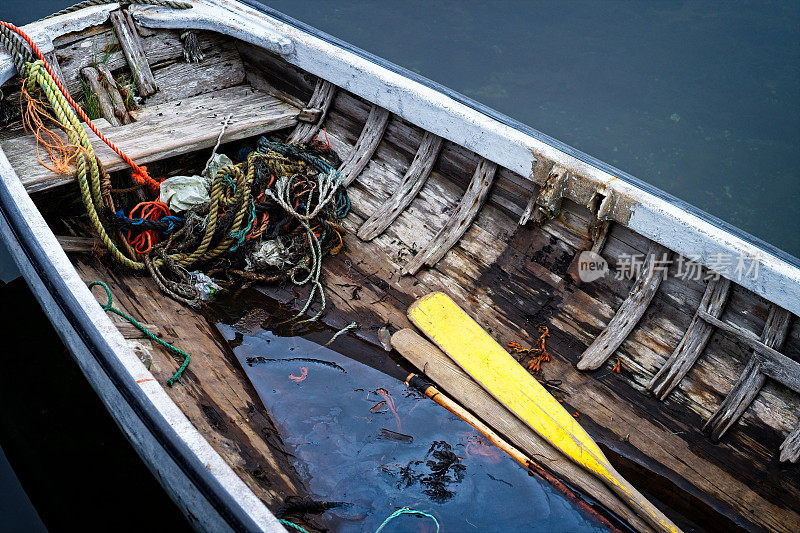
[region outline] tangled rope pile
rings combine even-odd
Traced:
[[[349,212],[349,201],[334,167],[339,161],[332,149],[320,145],[296,146],[262,138],[242,163],[222,166],[211,180],[210,201],[188,210],[174,220],[172,227],[161,230],[169,237],[159,237],[152,226],[143,225],[141,230],[151,232],[151,240],[158,241],[145,255],[147,264],[157,283],[166,279],[162,271],[166,268],[178,283],[165,284],[162,289],[176,299],[195,306],[198,302],[190,296],[192,289],[187,269],[203,266],[211,276],[221,274],[250,281],[274,282],[287,279],[298,285],[312,284],[309,300],[299,314],[305,314],[316,295],[320,295],[322,306],[312,320],[316,319],[324,309],[325,299],[319,279],[322,256],[338,253],[343,245],[341,221]]]
[[[79,104],[71,98],[34,42],[15,25],[0,21],[0,41],[11,54],[22,78],[23,122],[37,138],[37,153],[41,144],[57,171],[75,165],[79,190],[91,227],[109,256],[126,268],[149,272],[159,288],[173,299],[198,308],[210,285],[217,285],[209,276],[221,275],[232,280],[271,282],[287,280],[296,285],[311,285],[310,296],[296,318],[306,314],[317,297],[322,301],[319,309],[308,321],[318,320],[325,308],[325,296],[320,279],[323,256],[340,252],[344,244],[340,222],[349,213],[350,203],[336,170],[341,161],[329,145],[315,141],[307,145],[292,145],[261,137],[255,149],[251,147],[240,156],[240,162],[225,164],[211,176],[194,176],[207,182],[206,200],[175,211],[163,200],[163,183],[149,176],[146,168],[135,163],[96,128]],[[115,189],[95,154],[81,120],[130,166],[134,187]],[[156,199],[140,202],[129,210],[116,208],[113,194],[124,194],[144,187]],[[67,132],[67,143],[44,125],[50,120]],[[151,0],[140,2],[186,8],[186,3],[167,0]],[[80,5],[105,3],[100,0],[91,0]],[[34,97],[37,88],[42,97]]]

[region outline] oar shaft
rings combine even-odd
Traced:
[[[619,533],[622,531],[563,483],[539,465],[530,459],[527,455],[507,441],[479,419],[459,404],[438,390],[434,384],[424,377],[412,373],[405,380],[406,385],[420,392],[439,405],[472,426],[496,446],[505,452],[526,469],[544,479],[569,500],[606,527],[611,531]]]

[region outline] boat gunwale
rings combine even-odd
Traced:
[[[238,0],[302,31],[342,48],[391,71],[413,80],[446,96],[484,115],[546,144],[606,173],[629,183],[642,190],[691,213],[715,226],[736,236],[794,266],[800,267],[800,258],[730,223],[635,176],[513,118],[465,95],[413,71],[380,57],[287,15],[255,0]]]

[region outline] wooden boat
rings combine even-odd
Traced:
[[[200,0],[184,11],[158,6],[105,4],[65,13],[24,27],[73,95],[94,77],[104,119],[96,122],[136,163],[180,169],[202,167],[227,115],[231,115],[222,143],[277,132],[306,142],[322,131],[344,162],[338,170],[352,202],[343,252],[325,260],[323,278],[332,307],[323,319],[337,328],[356,320],[362,326],[355,334],[377,345],[378,326],[410,327],[405,310],[419,295],[444,290],[500,342],[535,343],[539,324],[549,325],[551,362],[542,369],[543,378],[560,380],[566,403],[616,467],[686,529],[800,531],[800,320],[800,261],[614,168],[458,94],[252,1]],[[102,400],[151,469],[197,529],[281,530],[272,512],[290,495],[302,495],[303,486],[271,429],[274,425],[235,359],[202,315],[162,295],[153,280],[89,254],[90,236],[65,236],[62,208],[78,194],[74,175],[53,173],[39,163],[32,136],[14,121],[0,131],[0,231],[31,288]],[[192,345],[193,360],[180,387],[161,386],[181,363],[125,322],[105,313],[85,284],[98,278],[109,282],[118,307],[159,328],[163,335]],[[545,465],[643,532],[650,527],[564,463],[556,460]],[[143,106],[129,117],[112,85],[97,83],[99,68],[115,73],[128,69],[136,75]],[[635,255],[645,263],[633,277],[581,280],[580,256],[591,250],[618,271]],[[0,81],[7,100],[14,102],[20,87],[11,55],[1,54]],[[186,63],[180,33],[196,30],[204,59]],[[93,137],[98,156],[107,172],[124,174],[127,165]],[[258,290],[287,303],[294,298],[291,288],[265,285]],[[692,279],[675,275],[689,258],[701,274]],[[362,288],[356,301],[345,287],[356,281]]]

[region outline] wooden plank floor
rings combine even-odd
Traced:
[[[254,492],[274,512],[278,511],[289,497],[305,496],[303,484],[290,464],[280,436],[227,343],[216,334],[216,330],[203,315],[167,297],[159,291],[150,277],[128,271],[115,265],[109,267],[100,260],[88,254],[76,254],[70,257],[83,281],[104,280],[114,295],[115,306],[144,323],[157,325],[154,329],[162,339],[190,352],[191,361],[179,384],[164,389],[204,437]],[[150,371],[162,385],[177,369],[181,362],[128,326],[115,321],[139,358],[152,360]]]
[[[274,97],[245,85],[241,85],[182,100],[168,102],[139,110],[134,123],[112,128],[103,118],[94,122],[99,129],[138,164],[142,164],[210,147],[215,144],[223,121],[228,114],[233,114],[223,137],[223,143],[286,128],[297,124],[298,109]],[[74,181],[74,174],[58,174],[41,165],[36,156],[36,143],[33,136],[28,135],[20,137],[0,139],[0,144],[29,193],[39,192]],[[126,165],[118,156],[92,133],[87,130],[92,146],[107,171],[123,170]]]

